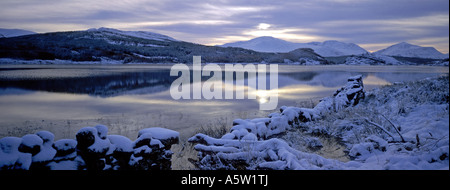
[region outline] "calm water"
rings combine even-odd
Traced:
[[[74,138],[77,131],[82,127],[103,124],[109,126],[109,134],[118,134],[126,136],[134,141],[139,130],[148,127],[163,127],[179,131],[183,138],[193,134],[195,130],[202,126],[206,127],[223,124],[231,125],[232,120],[239,118],[249,118],[264,117],[277,110],[265,111],[259,111],[259,102],[263,99],[221,100],[174,100],[170,95],[169,90],[172,82],[179,77],[170,76],[171,65],[131,65],[117,66],[83,65],[0,65],[0,138],[6,136],[21,136],[41,130],[48,130],[54,133],[57,139],[66,138]],[[344,85],[348,77],[360,74],[364,76],[363,80],[366,90],[400,81],[409,81],[448,74],[448,67],[412,66],[299,66],[279,65],[278,84],[278,107],[285,105],[290,106],[311,106],[321,98],[332,95],[334,91]],[[247,88],[247,86],[236,86],[236,88]],[[209,78],[203,76],[202,81]],[[226,91],[235,89],[222,89]]]

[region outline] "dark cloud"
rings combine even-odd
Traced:
[[[93,1],[71,0],[52,1],[16,0],[1,0],[0,5],[0,27],[9,28],[21,28],[41,32],[69,30],[80,30],[95,27],[112,27],[125,30],[146,30],[170,35],[174,38],[198,43],[215,44],[224,43],[236,40],[250,39],[262,35],[270,35],[287,40],[300,42],[334,40],[332,39],[366,45],[365,47],[378,47],[382,44],[392,44],[404,41],[421,45],[433,45],[442,51],[448,52],[449,30],[449,0],[443,0],[297,0],[285,0],[281,1],[255,0],[244,1],[232,0],[199,1],[191,0],[167,0],[163,1],[151,0],[103,0]],[[266,23],[268,27],[263,30],[256,27],[262,23]]]

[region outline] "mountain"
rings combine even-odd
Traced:
[[[367,53],[367,51],[359,46],[353,43],[346,43],[333,40],[328,40],[330,41],[325,41],[321,43],[319,42],[315,42],[307,43],[307,47],[314,49],[318,54],[327,57],[343,56],[348,55],[360,55],[366,53]]]
[[[298,44],[286,41],[272,37],[268,36],[262,36],[264,37],[260,37],[252,39],[248,41],[242,41],[231,43],[229,43],[221,45],[221,47],[238,47],[246,49],[249,49],[260,52],[287,52],[300,48]]]
[[[324,57],[330,57],[350,55],[358,55],[363,54],[368,52],[354,43],[346,43],[332,40],[328,41],[321,42],[299,43],[295,43],[286,41],[272,37],[264,36],[262,37],[255,38],[248,41],[243,41],[224,44],[220,47],[239,47],[256,51],[263,52],[288,52],[300,48],[310,48],[320,55]]]
[[[26,35],[36,34],[36,33],[31,31],[19,29],[6,29],[0,28],[0,38],[5,38],[21,36]]]
[[[311,49],[297,49],[293,51],[285,53],[265,53],[241,48],[209,46],[176,40],[168,36],[151,32],[135,31],[124,31],[108,28],[99,28],[80,31],[58,32],[46,33],[6,38],[0,38],[0,58],[8,58],[24,60],[57,60],[80,61],[119,61],[123,63],[192,63],[192,57],[198,55],[202,56],[202,63],[258,63],[262,62],[269,63],[294,63],[317,64],[328,64],[326,60]]]
[[[401,43],[396,44],[384,49],[383,49],[373,53],[375,54],[386,55],[390,56],[411,57],[425,58],[434,59],[443,59],[448,58],[448,55],[443,54],[432,47],[422,47],[417,45],[413,45],[405,42],[401,42]]]

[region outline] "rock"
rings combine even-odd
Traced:
[[[99,134],[103,136],[105,131],[103,126],[100,126],[101,132],[99,133],[97,129],[99,127],[87,127],[80,129],[76,135],[77,143],[77,154],[81,156],[85,162],[88,170],[102,170],[105,166],[105,158],[106,154],[109,149],[110,145],[109,138],[102,139]]]
[[[133,169],[140,170],[146,170],[150,169],[155,170],[167,170],[171,169],[171,164],[170,160],[173,153],[169,148],[174,142],[178,143],[179,133],[168,129],[160,128],[148,128],[140,131],[138,139],[132,144],[133,148],[133,153],[131,156],[129,164]]]
[[[76,153],[77,141],[73,139],[62,139],[55,142],[54,141],[53,148],[57,151],[54,159],[55,161],[66,160],[74,160],[77,155]]]
[[[100,138],[104,140],[107,138],[108,128],[106,126],[102,125],[96,125],[95,128],[97,129],[97,133]]]
[[[61,139],[59,140],[54,142],[53,146],[52,147],[56,150],[56,154],[52,162],[50,162],[47,166],[52,170],[76,170],[80,169],[84,166],[86,165],[83,159],[79,156],[77,156],[76,148],[77,144],[77,141],[73,139]]]
[[[171,169],[171,159],[173,152],[169,150],[173,144],[178,143],[179,139],[179,133],[172,130],[161,128],[149,128],[139,131],[138,139],[134,142],[126,137],[118,135],[108,135],[108,128],[103,125],[98,125],[94,127],[85,127],[79,130],[76,134],[76,139],[62,139],[54,142],[54,136],[51,132],[45,131],[41,131],[34,134],[27,134],[21,138],[15,137],[5,137],[0,140],[0,169],[41,169],[64,170],[129,170],[146,170],[150,169],[161,170],[167,170]],[[250,136],[246,138],[255,138]]]
[[[336,111],[348,106],[354,106],[358,104],[360,100],[364,99],[365,95],[364,87],[362,79],[362,75],[356,75],[358,76],[349,77],[346,85],[340,89],[339,89],[334,93],[335,105],[335,109]]]
[[[118,135],[109,135],[106,137],[110,140],[111,144],[111,145],[106,155],[106,162],[107,168],[105,169],[118,170],[128,170],[129,168],[129,164],[130,156],[131,156],[133,152],[132,141],[126,137]]]
[[[84,151],[85,150],[95,142],[95,138],[97,131],[95,128],[91,127],[86,127],[79,130],[76,135],[77,145],[77,149],[80,150]]]
[[[46,165],[51,162],[56,154],[57,151],[52,147],[54,138],[54,134],[48,131],[40,131],[35,134],[38,136],[43,140],[43,145],[42,143],[40,152],[32,157],[32,165],[30,169],[37,170],[47,170],[51,169]]]
[[[23,141],[22,138],[14,137],[5,137],[1,139],[0,140],[0,149],[1,147],[0,156],[0,169],[4,170],[7,169],[19,169],[28,170],[32,162],[32,157],[31,153],[25,153],[18,151],[19,147]]]
[[[152,135],[152,138],[159,140],[165,147],[168,151],[170,149],[172,144],[177,144],[179,141],[179,132],[164,128],[155,127],[151,128],[147,128],[140,130],[138,134],[138,139],[142,134],[149,133]]]
[[[27,153],[31,153],[32,155],[33,156],[39,153],[41,149],[41,145],[43,144],[43,140],[38,136],[34,134],[28,134],[22,137],[22,141],[18,148],[19,151],[22,152]]]
[[[323,146],[321,142],[318,138],[314,137],[309,137],[311,138],[306,138],[305,140],[308,148],[314,151],[316,151],[322,148]]]

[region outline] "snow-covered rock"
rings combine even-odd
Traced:
[[[140,130],[138,135],[138,139],[132,143],[133,151],[129,163],[130,167],[139,170],[146,170],[150,169],[157,170],[167,170],[171,169],[171,158],[173,153],[170,149],[172,144],[178,143],[179,139],[179,133],[175,131],[169,129],[154,127],[156,128],[148,128]]]
[[[62,140],[55,141],[53,145],[53,147],[57,152],[53,160],[55,161],[66,160],[73,160],[77,156],[76,151],[77,141],[73,139],[60,139]]]
[[[172,144],[177,144],[179,140],[179,132],[164,128],[156,127],[152,127],[154,128],[147,128],[140,130],[138,134],[138,139],[141,135],[146,134],[151,134],[151,137],[160,141],[166,148],[166,149],[170,149]]]
[[[161,128],[148,128],[140,131],[138,139],[134,142],[126,137],[118,135],[108,135],[108,128],[103,125],[98,125],[94,127],[85,127],[79,130],[76,135],[76,139],[61,139],[54,142],[54,136],[51,132],[45,131],[40,131],[35,134],[29,134],[25,135],[21,138],[15,137],[5,137],[0,140],[0,170],[8,169],[57,170],[134,170],[151,169],[166,170],[171,169],[171,157],[173,153],[170,151],[170,147],[179,141],[179,133],[172,130]]]
[[[24,153],[19,151],[19,147],[22,143],[22,138],[14,137],[5,137],[1,139],[0,140],[0,149],[1,147],[0,156],[0,169],[4,170],[5,169],[22,169],[27,170],[29,169],[32,162],[32,157],[31,153]]]
[[[33,163],[33,168],[31,169],[49,169],[45,166],[53,160],[55,156],[57,151],[53,148],[54,134],[48,131],[40,131],[35,134],[40,137],[43,141],[40,152],[38,153],[32,157]],[[39,167],[41,168],[36,168]]]

